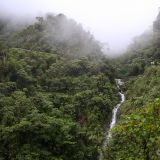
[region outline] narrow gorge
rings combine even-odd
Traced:
[[[112,116],[111,121],[109,126],[109,130],[107,127],[106,132],[106,136],[102,146],[102,150],[107,147],[107,145],[112,137],[112,131],[111,133],[112,128],[116,125],[117,119],[117,114],[121,106],[125,100],[125,95],[122,90],[121,87],[123,85],[123,81],[120,79],[115,79],[117,88],[118,89],[118,93],[120,96],[120,102],[113,108],[112,112]],[[99,160],[103,160],[103,156],[102,151],[99,156]]]

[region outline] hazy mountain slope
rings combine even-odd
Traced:
[[[10,25],[12,29],[12,34],[9,35],[6,40],[10,43],[11,47],[22,48],[32,50],[48,52],[52,53],[53,52],[58,54],[62,56],[68,56],[72,58],[80,57],[88,55],[97,56],[95,57],[102,55],[100,43],[94,39],[93,35],[83,29],[81,25],[77,23],[73,20],[72,19],[68,19],[65,15],[62,14],[54,15],[49,14],[43,17],[38,17],[36,18],[36,22],[30,25],[27,25],[20,30],[20,28],[16,33],[14,30],[14,25],[13,27],[11,22]],[[1,21],[2,26],[6,25],[5,24],[3,20],[3,24]],[[7,36],[5,31],[3,35]],[[7,39],[12,39],[10,41]]]
[[[27,27],[21,31],[15,31],[11,29],[10,35],[3,30],[0,35],[1,42],[0,49],[0,140],[0,159],[12,159],[21,160],[36,159],[49,160],[53,159],[60,160],[90,160],[97,159],[99,149],[104,138],[104,129],[106,125],[106,119],[110,118],[112,107],[117,103],[118,99],[117,91],[114,80],[115,76],[111,63],[101,55],[100,47],[98,43],[92,39],[90,34],[86,32],[72,20],[68,20],[62,15],[56,16],[48,16],[47,19],[38,18],[39,21],[34,24]],[[71,28],[72,33],[67,33],[61,22]],[[20,48],[12,48],[16,46]],[[83,55],[90,55],[85,57]],[[98,57],[94,55],[99,55]]]
[[[143,40],[139,37],[137,46],[135,44],[131,46],[130,52],[125,55],[119,64],[121,64],[121,70],[119,70],[119,75],[122,75],[126,80],[124,88],[123,88],[126,94],[126,100],[122,107],[120,111],[120,116],[118,125],[113,129],[113,137],[109,144],[104,152],[106,160],[115,160],[120,159],[129,160],[127,159],[136,160],[158,160],[160,157],[159,151],[160,145],[160,82],[160,66],[159,37],[160,29],[159,27],[160,17],[159,14],[153,26],[153,32],[152,37],[148,36],[148,39],[145,39],[146,45]],[[139,44],[145,44],[143,45],[138,45]]]
[[[152,30],[148,31],[143,34],[139,36],[134,39],[132,44],[128,47],[128,51],[122,56],[117,60],[117,63],[119,70],[118,74],[120,74],[120,76],[135,76],[143,73],[145,69],[145,67],[152,65],[150,64],[155,64],[155,65],[160,63],[160,40],[159,42],[160,36],[160,16],[158,15],[156,20],[154,21]]]

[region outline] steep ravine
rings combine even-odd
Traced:
[[[107,145],[109,141],[112,137],[111,129],[114,127],[117,121],[117,115],[118,111],[122,104],[125,100],[125,96],[122,90],[121,89],[121,85],[122,87],[123,83],[121,79],[115,79],[117,87],[119,91],[120,92],[118,92],[121,98],[120,102],[113,108],[112,113],[112,117],[109,127],[108,131],[106,131],[106,137],[103,143],[102,148],[102,149],[107,146]],[[101,160],[103,160],[103,156],[102,152],[101,152],[98,159]]]

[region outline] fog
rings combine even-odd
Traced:
[[[158,13],[158,9],[160,6],[160,0],[93,0],[42,0],[0,0],[0,14],[21,18],[22,17],[33,17],[37,15],[42,15],[49,12],[54,13],[64,13],[67,17],[72,18],[82,25],[85,29],[90,31],[95,37],[98,40],[105,44],[108,44],[111,52],[119,53],[125,50],[128,44],[132,42],[132,38],[143,33],[143,32],[152,28],[152,24],[156,17]]]

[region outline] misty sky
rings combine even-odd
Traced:
[[[108,42],[111,50],[116,51],[122,50],[131,42],[132,38],[142,33],[152,27],[152,24],[156,17],[158,13],[158,9],[160,6],[160,0],[0,0],[0,11],[7,14],[16,15],[22,16],[23,15],[27,16],[41,14],[49,12],[56,13],[63,13],[69,17],[74,19],[78,22],[82,24],[86,30],[88,30],[93,33],[96,39],[102,42]]]

